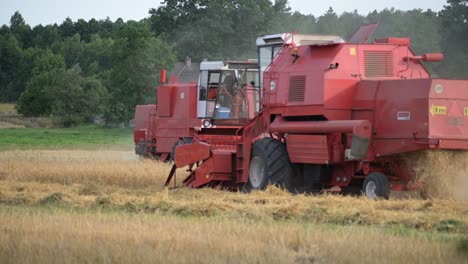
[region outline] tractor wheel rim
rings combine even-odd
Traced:
[[[264,175],[264,160],[257,156],[255,156],[251,161],[250,169],[249,174],[249,181],[253,188],[259,188],[261,185],[263,181]]]
[[[366,186],[365,193],[366,191],[366,197],[370,199],[375,199],[377,198],[376,189],[377,188],[375,182],[371,181],[369,181]]]

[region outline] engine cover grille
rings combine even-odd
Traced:
[[[370,78],[385,77],[393,77],[394,75],[393,55],[391,51],[364,51],[365,67],[365,76]]]
[[[290,79],[289,93],[288,100],[290,102],[303,102],[305,97],[305,89],[306,77],[304,76],[291,76]]]

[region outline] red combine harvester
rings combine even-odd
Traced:
[[[256,114],[254,104],[258,105],[258,97],[251,86],[259,81],[257,62],[225,62],[219,61],[209,62],[205,61],[200,64],[200,74],[198,82],[185,82],[179,83],[177,76],[171,76],[166,84],[166,71],[161,72],[161,85],[157,90],[158,105],[137,105],[135,113],[135,128],[134,132],[135,152],[139,155],[164,161],[173,160],[174,151],[177,146],[192,142],[193,135],[199,133],[204,128],[210,127],[215,128],[209,121],[213,119],[236,119],[251,120]]]
[[[183,182],[186,186],[195,188],[210,185],[219,185],[246,190],[263,189],[272,183],[295,191],[325,189],[338,191],[358,187],[370,198],[388,198],[391,190],[411,190],[419,187],[409,172],[402,163],[401,154],[429,149],[444,149],[458,151],[468,151],[468,80],[432,79],[422,62],[437,62],[443,59],[443,54],[427,54],[417,57],[410,48],[410,40],[406,38],[393,38],[379,39],[370,44],[366,42],[376,29],[376,25],[370,25],[361,28],[348,43],[336,36],[282,34],[265,36],[256,40],[259,49],[260,95],[255,94],[255,83],[241,87],[244,103],[244,115],[233,114],[239,107],[238,100],[224,100],[222,96],[225,85],[220,81],[211,86],[211,72],[201,73],[201,83],[205,83],[209,95],[212,88],[218,96],[211,102],[206,100],[206,111],[197,118],[203,118],[202,126],[193,129],[192,142],[175,147],[175,163],[166,182],[167,186],[179,168],[188,166],[190,174]],[[159,88],[158,92],[159,107],[164,106],[166,98],[159,96],[174,90],[167,85]],[[173,111],[186,106],[179,103],[171,105]],[[167,130],[168,135],[176,135],[176,130]],[[170,149],[172,142],[167,144],[166,151]]]

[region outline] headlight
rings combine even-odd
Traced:
[[[207,119],[204,119],[202,122],[203,127],[206,128],[210,128],[212,124],[211,125],[211,120]]]

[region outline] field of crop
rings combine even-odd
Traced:
[[[139,262],[188,262],[192,263],[209,262],[256,263],[260,262],[283,263],[287,262],[308,263],[343,263],[368,262],[459,263],[468,263],[468,202],[449,200],[392,199],[388,201],[369,201],[360,197],[292,195],[276,188],[249,194],[210,189],[192,190],[181,188],[169,190],[161,188],[170,165],[136,158],[131,150],[91,150],[74,148],[70,149],[28,150],[3,150],[0,154],[0,263],[24,263]]]
[[[277,188],[270,188],[264,192],[238,193],[215,189],[190,190],[185,188],[163,189],[163,183],[171,165],[137,158],[132,151],[131,130],[107,130],[89,126],[72,129],[0,129],[0,174],[0,263],[376,263],[468,263],[468,201],[410,198],[401,195],[386,201],[369,201],[362,197],[351,197],[335,195],[293,195]],[[179,173],[177,178],[179,183],[184,175]],[[22,137],[33,137],[28,141],[23,141]],[[55,139],[68,138],[65,143]],[[4,135],[10,135],[6,141]]]

